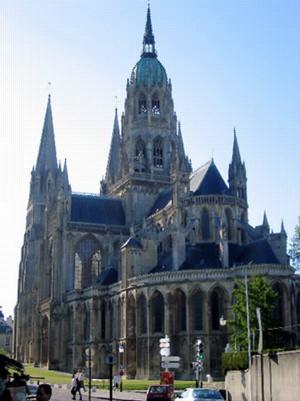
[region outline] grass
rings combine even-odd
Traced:
[[[34,380],[38,380],[52,384],[70,384],[72,375],[68,373],[53,371],[42,368],[37,368],[32,365],[25,365],[25,373],[29,375]],[[131,380],[123,379],[123,390],[145,390],[152,384],[158,384],[160,380]],[[100,389],[109,389],[109,379],[93,379],[93,385]],[[187,381],[175,380],[175,388],[179,390],[194,386],[195,381]],[[85,382],[87,386],[87,378]]]

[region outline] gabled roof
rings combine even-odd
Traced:
[[[246,245],[242,246],[235,258],[235,263],[241,263],[246,264],[251,262],[254,264],[280,264],[272,249],[269,243],[266,239],[259,240],[254,241]]]
[[[121,249],[127,247],[142,249],[143,249],[142,242],[141,244],[140,240],[132,236],[130,236],[126,242],[121,246]]]
[[[97,284],[104,285],[109,285],[114,283],[118,281],[118,273],[116,269],[114,268],[106,268],[108,269],[104,269],[100,274],[97,279]]]
[[[79,194],[72,194],[71,203],[71,221],[76,222],[80,222],[97,224],[118,225],[125,225],[125,216],[122,204],[120,200],[106,197],[89,195]]]
[[[193,195],[221,195],[228,192],[228,188],[224,181],[213,160],[211,160],[205,164],[198,169],[191,175],[190,182],[190,189],[193,193]]]
[[[155,213],[161,210],[167,206],[169,204],[171,204],[172,198],[172,189],[170,188],[168,188],[161,193],[156,200],[149,213],[148,216],[150,216]]]

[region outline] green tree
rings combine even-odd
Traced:
[[[263,336],[266,341],[268,339],[267,330],[276,326],[273,313],[276,303],[277,295],[273,290],[271,286],[266,279],[259,276],[252,276],[248,281],[248,289],[249,311],[251,335],[255,334],[256,345],[258,341],[258,323],[256,315],[256,309],[258,306],[261,310],[261,315],[263,331],[267,334]],[[248,345],[247,328],[246,300],[245,289],[245,280],[240,280],[236,282],[236,286],[233,292],[234,303],[232,307],[235,319],[229,322],[231,329],[230,343],[233,349],[240,350],[247,350]],[[264,342],[264,347],[268,346],[265,341]]]
[[[298,218],[298,223],[295,227],[294,234],[291,240],[289,252],[289,255],[291,259],[291,263],[293,267],[294,267],[298,270],[300,270],[300,215]]]

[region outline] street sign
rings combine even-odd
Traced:
[[[109,354],[105,356],[105,363],[108,365],[114,365],[116,362],[116,356],[112,354]]]
[[[171,368],[175,369],[180,367],[180,363],[178,362],[162,362],[161,365],[162,368],[169,369],[173,369]]]
[[[178,362],[180,361],[180,357],[178,356],[162,356],[162,361],[165,362]]]
[[[168,357],[170,354],[170,348],[161,348],[160,351],[160,355],[163,357]]]

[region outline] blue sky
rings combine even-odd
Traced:
[[[291,235],[300,213],[300,172],[299,165],[300,143],[300,1],[254,0],[167,0],[151,0],[152,20],[158,55],[173,83],[173,97],[178,118],[181,122],[185,147],[195,169],[212,157],[226,181],[232,151],[233,127],[236,127],[241,154],[246,163],[248,182],[249,218],[252,225],[261,224],[265,209],[271,228],[278,232],[283,217],[287,233]],[[30,1],[2,0],[0,6],[0,121],[1,183],[0,188],[2,276],[0,284],[0,304],[5,315],[12,314],[16,302],[18,267],[23,236],[31,170],[36,161],[48,92],[48,81],[52,82],[52,105],[58,158],[62,161],[67,158],[70,179],[73,191],[98,192],[100,179],[104,175],[111,136],[116,95],[120,115],[123,110],[126,81],[139,58],[146,17],[147,0],[86,1],[74,0]]]

